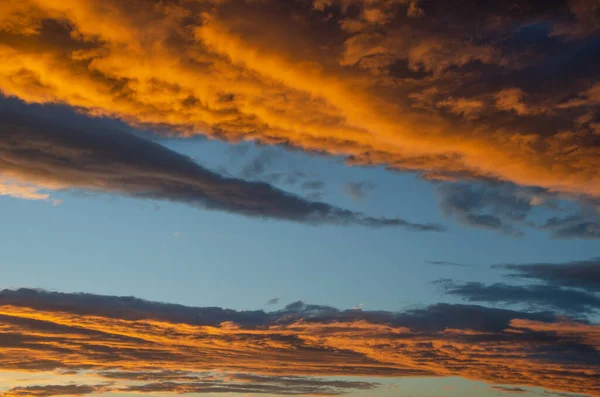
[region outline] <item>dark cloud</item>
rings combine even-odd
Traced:
[[[436,189],[440,197],[440,206],[445,216],[453,216],[461,223],[475,227],[488,229],[515,236],[521,236],[526,228],[550,232],[551,237],[560,239],[573,238],[582,238],[593,239],[600,238],[600,214],[597,200],[584,196],[559,195],[540,188],[520,186],[492,181],[485,182],[461,183],[438,183]],[[547,216],[556,212],[566,214],[563,216]]]
[[[493,268],[509,272],[505,275],[513,281],[533,281],[537,284],[513,285],[505,283],[497,283],[488,285],[478,282],[460,283],[446,279],[435,281],[445,294],[454,295],[471,302],[484,302],[494,304],[510,305],[520,307],[558,311],[570,315],[592,315],[600,312],[600,261],[596,258],[590,260],[554,263],[502,264],[492,265]]]
[[[475,266],[467,264],[458,263],[447,261],[427,261],[428,264],[438,266],[458,267],[467,267],[471,268],[475,267]]]
[[[494,386],[490,386],[490,389],[500,392],[510,394],[519,394],[528,393],[529,391],[525,389],[518,387],[501,386],[497,385],[492,385]]]
[[[529,308],[557,311],[572,315],[577,314],[592,314],[600,311],[600,297],[592,293],[550,285],[527,285],[519,286],[500,283],[488,285],[478,282],[457,283],[450,280],[439,280],[437,283],[442,289],[445,294],[458,296],[467,301],[522,306]]]
[[[106,391],[106,385],[45,385],[43,386],[37,386],[15,387],[3,394],[4,397],[40,397],[63,396],[79,396]]]
[[[543,230],[548,230],[554,238],[563,239],[573,238],[590,239],[600,239],[600,212],[597,210],[589,210],[582,213],[563,217],[553,217],[547,220],[540,228]]]
[[[98,122],[66,111],[43,108],[36,106],[30,107],[11,100],[3,100],[0,112],[0,164],[4,174],[45,188],[56,189],[72,189],[119,194],[141,198],[176,201],[203,208],[224,211],[249,216],[293,221],[311,224],[358,225],[373,227],[401,227],[416,231],[442,231],[441,225],[411,223],[399,218],[381,218],[371,217],[320,202],[310,201],[285,192],[265,183],[260,183],[225,177],[200,166],[191,160],[158,144]]]
[[[97,385],[54,385],[15,387],[2,394],[5,397],[28,397],[32,396],[47,397],[62,395],[80,396],[101,393],[166,393],[183,394],[200,393],[246,393],[288,395],[338,395],[354,390],[368,390],[373,389],[378,385],[370,382],[329,381],[305,377],[287,377],[263,376],[248,374],[231,374],[223,377],[207,375],[204,379],[200,377],[177,378],[173,379],[169,374],[155,373],[155,376],[134,376],[130,373],[122,372],[113,372],[108,378],[116,380],[143,381],[160,380],[155,382],[125,386],[111,384]],[[108,373],[100,373],[101,377]]]
[[[99,376],[109,379],[121,380],[144,381],[166,380],[173,381],[195,381],[201,379],[201,375],[183,371],[150,371],[140,372],[116,371],[100,371],[96,373]]]
[[[272,298],[267,301],[267,305],[275,305],[279,303],[280,299],[281,298]]]
[[[600,258],[580,261],[573,261],[565,263],[538,263],[516,264],[501,264],[492,266],[496,268],[509,271],[508,276],[514,278],[533,280],[545,283],[551,285],[569,287],[581,289],[591,292],[600,292]]]
[[[458,221],[471,226],[495,230],[504,233],[518,236],[523,233],[514,225],[524,221],[532,207],[530,200],[527,196],[517,197],[510,186],[506,189],[504,185],[469,184],[463,183],[444,183],[437,186],[437,190],[441,196],[440,205],[443,212],[448,216],[455,216]]]
[[[332,396],[346,393],[354,388],[353,382],[349,382],[345,389],[342,381],[337,387],[332,387],[325,383],[319,383],[319,380],[312,381],[308,379],[303,383],[291,384],[285,382],[261,383],[251,381],[246,383],[214,381],[187,383],[163,382],[149,383],[142,385],[135,385],[116,390],[127,393],[173,393],[177,394],[200,393],[232,393],[286,395],[301,395]],[[368,388],[360,387],[359,390],[375,388],[373,384],[369,384]]]

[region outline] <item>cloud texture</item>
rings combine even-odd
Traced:
[[[101,386],[140,392],[160,391],[182,393],[231,387],[234,391],[269,390],[279,392],[283,386],[291,393],[306,394],[308,389],[334,395],[344,389],[368,389],[376,386],[368,383],[338,383],[312,378],[341,375],[368,376],[459,376],[495,383],[536,386],[551,389],[600,395],[600,336],[598,325],[558,318],[549,313],[529,313],[472,306],[442,304],[400,313],[354,310],[340,311],[331,307],[296,302],[277,312],[240,312],[217,308],[200,308],[149,302],[133,298],[58,293],[24,289],[0,291],[0,326],[2,348],[1,365],[6,370],[29,371],[88,371],[115,383]],[[232,375],[235,382],[224,385],[224,374],[253,374],[249,375]],[[135,385],[123,386],[119,379],[135,381]],[[215,372],[221,375],[215,379],[206,377]],[[18,389],[12,391],[13,395],[27,392]],[[240,380],[253,385],[239,385]]]
[[[337,0],[255,1],[200,0],[118,1],[67,0],[58,2],[27,0],[2,3],[0,23],[0,91],[36,103],[60,102],[97,115],[117,117],[134,125],[159,125],[185,136],[200,134],[231,140],[255,139],[265,143],[281,143],[313,151],[346,156],[351,164],[384,164],[394,169],[418,171],[428,178],[489,178],[575,194],[600,195],[598,95],[598,46],[600,42],[597,1],[587,0],[481,2]]]

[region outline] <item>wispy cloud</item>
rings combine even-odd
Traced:
[[[517,284],[501,282],[486,284],[479,282],[458,282],[448,279],[441,279],[434,282],[440,287],[443,293],[460,297],[467,301],[506,305],[539,310],[549,310],[562,312],[568,315],[578,315],[582,316],[600,313],[600,262],[597,257],[591,260],[575,261],[563,263],[542,263],[502,264],[492,265],[492,268],[507,272],[506,277]]]

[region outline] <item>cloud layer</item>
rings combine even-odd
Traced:
[[[72,0],[57,2],[25,0],[2,4],[0,52],[0,91],[34,103],[60,102],[99,115],[117,117],[136,125],[159,125],[185,136],[203,134],[230,140],[256,139],[264,143],[278,143],[330,154],[345,155],[351,164],[384,164],[394,169],[418,171],[428,178],[489,178],[575,194],[600,195],[599,100],[598,44],[600,39],[596,0],[512,1],[487,4],[466,0],[450,4],[446,1],[300,0],[287,2],[207,0],[159,1],[115,1]]]
[[[1,365],[5,370],[28,371],[85,371],[104,378],[112,384],[98,384],[105,388],[143,392],[160,391],[181,393],[220,389],[251,392],[265,390],[278,393],[285,388],[292,394],[315,392],[335,394],[346,389],[368,389],[376,386],[363,382],[338,383],[312,378],[341,375],[368,376],[459,376],[495,383],[536,386],[551,389],[600,395],[600,333],[597,325],[558,318],[549,313],[529,313],[472,306],[442,304],[400,313],[354,310],[340,311],[331,307],[296,302],[277,312],[240,312],[217,308],[200,308],[149,302],[133,298],[57,293],[23,289],[0,291],[0,326],[2,348]],[[232,376],[228,384],[224,374],[245,374]],[[22,395],[28,392],[18,389],[11,395]],[[124,386],[123,379],[135,382]],[[208,373],[220,374],[216,379]]]

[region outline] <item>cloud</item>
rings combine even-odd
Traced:
[[[281,298],[272,298],[267,301],[267,305],[275,305],[279,303],[280,299]]]
[[[95,192],[118,194],[139,198],[174,201],[206,209],[223,211],[248,216],[301,222],[310,224],[357,225],[372,227],[400,227],[417,231],[442,231],[438,225],[412,223],[399,218],[377,218],[340,208],[321,202],[307,200],[280,190],[266,183],[250,182],[240,179],[225,177],[201,166],[190,159],[158,144],[93,119],[54,109],[26,106],[14,101],[3,100],[0,112],[0,164],[3,176],[47,190],[83,190]]]
[[[421,309],[397,313],[361,310],[339,310],[332,307],[295,302],[276,312],[236,311],[218,308],[201,308],[150,302],[133,298],[61,293],[22,289],[0,291],[1,339],[3,352],[0,363],[4,369],[14,371],[85,370],[87,376],[95,376],[112,381],[111,390],[146,392],[156,391],[180,393],[229,391],[304,394],[309,393],[338,394],[346,390],[367,390],[375,386],[367,382],[340,382],[319,378],[339,375],[400,377],[407,376],[457,376],[514,386],[536,386],[559,391],[599,394],[600,335],[598,325],[558,317],[548,312],[530,313],[477,306],[440,304]]]
[[[600,204],[597,199],[586,196],[560,195],[540,188],[489,181],[485,182],[445,182],[437,183],[436,190],[440,198],[440,206],[444,215],[453,216],[462,224],[495,231],[508,235],[521,236],[526,228],[550,232],[551,237],[559,239],[577,238],[594,239],[600,238]]]
[[[590,260],[574,261],[563,263],[539,263],[517,264],[501,264],[492,266],[495,268],[505,270],[511,272],[507,275],[512,278],[521,279],[533,280],[552,285],[576,288],[593,292],[600,292],[600,258],[595,258]]]
[[[40,192],[40,189],[27,183],[22,183],[9,178],[3,178],[0,174],[0,196],[6,196],[21,199],[37,201],[45,201],[50,202],[53,206],[57,206],[61,204],[63,200],[52,199],[48,193]]]
[[[600,313],[600,263],[596,257],[595,259],[557,263],[495,264],[491,267],[507,272],[506,277],[513,281],[519,282],[526,281],[535,283],[514,285],[501,282],[488,285],[478,282],[470,282],[462,283],[447,279],[442,279],[435,282],[445,294],[457,296],[469,302],[484,302],[499,305],[509,305],[529,309],[558,311],[570,315],[592,315]]]
[[[252,159],[246,164],[244,166],[241,172],[241,177],[245,179],[257,179],[261,177],[265,174],[266,169],[271,166],[273,162],[280,154],[280,153],[274,150],[263,149],[259,154]]]
[[[152,374],[160,381],[152,381],[153,377],[139,376],[134,374],[115,372],[109,377],[114,380],[129,381],[146,381],[146,383],[127,384],[119,385],[114,383],[99,385],[51,385],[16,387],[9,390],[2,395],[6,397],[33,396],[47,397],[59,395],[78,396],[103,393],[158,393],[180,394],[197,393],[245,393],[291,395],[318,395],[329,396],[338,395],[351,390],[365,390],[374,389],[377,385],[371,382],[329,381],[305,377],[287,377],[261,376],[249,374],[228,374],[224,376],[215,375],[193,376],[173,378],[167,374],[156,372]],[[105,377],[107,372],[100,375]]]
[[[376,187],[373,183],[367,182],[348,182],[343,185],[343,190],[348,196],[354,200],[359,201],[364,199],[368,191],[372,190]]]
[[[597,313],[600,309],[600,297],[592,293],[550,285],[527,285],[519,286],[502,283],[488,285],[478,282],[459,283],[448,280],[439,280],[437,283],[445,294],[458,296],[469,302],[481,302],[521,306],[528,308],[557,311],[572,315],[576,314],[590,314]]]
[[[94,393],[98,393],[106,391],[106,386],[102,385],[93,386],[87,385],[45,385],[43,386],[34,386],[16,387],[3,394],[4,397],[40,397],[63,396],[82,396]]]
[[[458,267],[468,267],[472,268],[476,266],[466,264],[458,263],[446,261],[427,261],[428,264],[438,266]]]
[[[519,394],[528,393],[529,391],[525,389],[518,387],[513,387],[496,385],[492,385],[491,387],[490,385],[490,389],[500,392],[510,394]]]
[[[496,101],[495,105],[498,110],[507,111],[513,111],[520,115],[528,115],[531,111],[526,105],[523,101],[525,94],[521,89],[515,88],[508,88],[502,90],[496,94]]]
[[[515,5],[436,1],[342,1],[294,2],[282,8],[277,1],[239,2],[216,0],[170,2],[148,1],[114,1],[71,0],[67,2],[25,0],[2,5],[0,55],[0,90],[6,95],[37,103],[61,103],[97,115],[118,118],[134,126],[159,126],[181,136],[203,135],[232,141],[257,140],[264,144],[279,144],[348,158],[348,164],[383,165],[397,170],[418,172],[428,178],[489,178],[573,194],[600,195],[600,158],[594,123],[576,123],[595,106],[584,105],[593,98],[584,92],[599,80],[597,4],[592,0],[543,2],[530,0]],[[491,227],[504,227],[488,216],[471,221]],[[505,90],[528,93],[523,102],[516,96]]]

